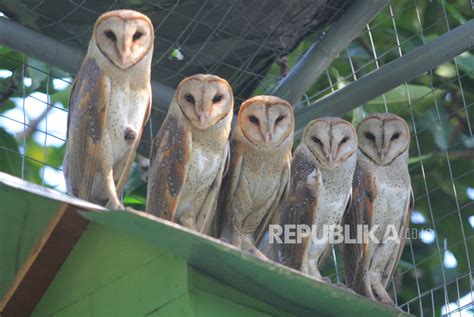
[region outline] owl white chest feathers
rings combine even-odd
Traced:
[[[91,45],[88,51],[88,55],[97,56],[95,59],[105,76],[108,93],[108,103],[106,121],[106,127],[103,137],[108,140],[112,147],[111,151],[114,163],[121,159],[132,147],[133,141],[126,141],[125,132],[128,127],[138,136],[143,127],[144,120],[151,102],[150,73],[151,55],[153,51],[150,51],[137,63],[129,68],[123,70],[118,68],[109,60],[103,57],[96,45]]]
[[[242,159],[241,171],[239,181],[230,207],[233,212],[233,223],[242,233],[253,233],[267,214],[272,211],[271,209],[278,197],[283,172],[287,163],[285,159],[287,154],[283,153],[282,149],[277,149],[270,151],[246,151]]]
[[[180,219],[182,215],[186,213],[194,215],[199,212],[209,192],[210,188],[216,180],[216,178],[221,168],[226,162],[227,158],[225,154],[228,143],[227,135],[230,128],[230,122],[232,118],[232,114],[230,114],[219,123],[205,130],[192,129],[192,148],[190,157],[190,161],[179,205],[176,212],[177,219]]]
[[[350,195],[352,184],[351,180],[354,174],[355,167],[357,160],[355,152],[351,157],[346,160],[342,166],[332,169],[320,169],[321,175],[321,182],[318,193],[318,205],[314,222],[315,223],[317,232],[322,233],[324,225],[335,225],[340,223],[345,211]]]
[[[107,122],[107,133],[113,145],[113,156],[115,161],[122,157],[132,146],[126,139],[125,131],[129,128],[138,134],[142,126],[149,103],[149,97],[148,89],[143,89],[131,86],[129,83],[111,80],[109,78],[110,86],[110,96],[106,122]]]
[[[332,169],[320,169],[321,177],[317,196],[318,202],[315,213],[314,226],[316,240],[310,239],[308,242],[304,262],[311,261],[306,265],[320,267],[323,259],[331,246],[329,238],[336,225],[341,224],[351,193],[352,183],[351,181],[354,174],[355,166],[357,161],[356,152],[351,157],[346,160],[342,166]]]

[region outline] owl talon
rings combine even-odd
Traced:
[[[230,240],[229,239],[225,237],[221,237],[220,240],[225,243],[230,244],[232,244]]]
[[[126,127],[125,131],[124,132],[124,138],[125,142],[129,145],[132,145],[135,141],[137,139],[137,135],[136,131],[135,131],[130,127]]]
[[[321,281],[325,283],[332,284],[332,280],[328,277],[321,277]]]
[[[252,255],[257,257],[265,261],[266,261],[270,260],[259,250],[255,247],[247,250],[243,250],[245,251]]]
[[[111,210],[124,210],[124,206],[122,204],[118,203],[119,204],[110,203],[108,205],[107,203],[107,208]]]

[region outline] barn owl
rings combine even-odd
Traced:
[[[64,162],[64,171],[68,192],[77,197],[105,205],[113,209],[123,209],[119,198],[129,174],[142,133],[145,124],[149,118],[151,107],[150,69],[153,50],[154,31],[151,21],[143,14],[129,10],[118,10],[105,13],[96,22],[85,59],[74,82],[69,104],[67,153]]]
[[[289,184],[291,153],[291,149],[293,141],[294,119],[291,105],[283,99],[271,96],[258,96],[245,101],[240,108],[236,126],[231,139],[231,159],[230,168],[223,185],[222,206],[223,213],[221,238],[246,251],[262,256],[255,246],[262,239],[262,235],[266,231],[270,220],[286,196]]]
[[[149,173],[147,200],[147,211],[162,218],[177,222],[184,226],[202,233],[209,234],[212,228],[219,193],[225,168],[229,158],[229,146],[228,141],[233,113],[233,94],[230,85],[223,79],[216,76],[199,74],[184,79],[178,86],[167,116],[153,143]]]
[[[310,275],[319,280],[324,280],[319,271],[331,249],[330,236],[337,226],[341,224],[345,210],[350,200],[352,188],[352,179],[354,174],[357,158],[357,138],[355,130],[349,122],[339,118],[320,118],[310,122],[305,129],[300,144],[296,150],[292,161],[290,186],[288,199],[281,210],[280,221],[282,226],[289,224],[306,225],[314,229],[313,236],[305,236],[300,243],[288,244],[278,244],[280,262]]]
[[[408,154],[410,133],[406,122],[398,116],[391,114],[372,114],[361,121],[357,129],[359,143],[357,165],[353,183],[352,207],[346,214],[345,223],[350,226],[350,238],[357,238],[360,230],[357,225],[368,225],[368,230],[372,230],[376,239],[371,238],[367,231],[363,234],[364,240],[359,243],[345,243],[344,250],[344,257],[346,284],[357,292],[379,301],[389,304],[393,303],[386,289],[397,266],[403,250],[405,239],[405,233],[409,224],[410,212],[413,201],[408,165]],[[393,237],[399,238],[397,242]]]

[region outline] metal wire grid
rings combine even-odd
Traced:
[[[410,174],[421,175],[421,188],[415,188],[415,211],[420,213],[420,206],[426,218],[425,228],[431,228],[434,232],[433,248],[430,244],[425,245],[414,239],[408,240],[402,260],[410,263],[409,267],[400,270],[390,288],[395,294],[406,289],[402,282],[410,279],[413,295],[398,304],[402,309],[420,316],[471,316],[474,303],[472,264],[474,251],[474,240],[473,225],[469,223],[468,216],[473,214],[474,200],[459,199],[460,188],[465,189],[463,183],[473,179],[474,168],[464,170],[453,167],[452,159],[464,154],[457,151],[461,144],[473,140],[472,128],[471,124],[474,99],[464,93],[463,81],[474,74],[474,69],[461,73],[456,59],[448,63],[454,67],[455,75],[448,79],[443,78],[433,71],[422,75],[402,86],[406,96],[404,108],[391,106],[384,94],[377,110],[396,113],[405,118],[412,128],[411,156],[421,158],[418,162],[410,165]],[[296,107],[303,107],[359,78],[361,74],[365,74],[402,55],[414,48],[406,44],[413,39],[419,39],[421,45],[427,42],[426,36],[432,29],[444,26],[447,33],[453,26],[453,21],[447,12],[445,1],[440,1],[437,6],[444,18],[429,25],[423,25],[418,8],[419,1],[413,1],[396,13],[391,5],[379,14],[377,21],[368,25],[366,29],[332,65],[339,67],[345,63],[349,65],[351,71],[336,78],[328,69],[315,86],[319,88],[312,94],[306,95]],[[463,123],[463,135],[451,143],[451,136],[445,135],[443,129],[441,136],[447,146],[443,149],[428,148],[423,143],[432,128],[441,124],[442,116],[448,116],[448,121],[459,120]],[[397,27],[399,15],[410,9],[415,12],[418,24],[418,31],[402,40]],[[393,47],[382,51],[377,46],[375,31],[387,20],[391,20],[393,28]],[[355,66],[352,50],[355,43],[366,43],[366,50],[373,58],[368,62]],[[443,160],[442,167],[448,174],[448,183],[439,184],[433,176],[436,172],[430,169],[434,160]],[[417,107],[422,107],[427,103],[432,103],[426,110],[432,110],[434,115],[421,126],[417,126]],[[437,195],[442,195],[443,191],[450,191],[455,199],[449,206],[435,206],[432,202]],[[343,274],[342,265],[337,266],[338,253],[336,249],[333,253],[333,269],[329,269],[332,278],[339,282]],[[452,98],[448,92],[452,86],[456,86],[460,93],[457,99],[461,107],[450,109],[445,98]],[[458,239],[454,241],[447,241],[443,226],[457,222],[455,230],[459,230]],[[410,84],[428,83],[429,91],[420,96],[411,97]],[[454,272],[445,268],[446,257],[453,255],[464,270]],[[428,274],[428,270],[434,268],[440,277],[440,281],[428,281],[422,276]],[[360,107],[362,111],[373,111],[369,105]],[[441,213],[438,208],[448,208],[445,213]],[[472,152],[466,157],[471,159]],[[344,114],[349,118],[353,114]]]
[[[50,86],[52,83],[53,78],[62,81],[68,86],[72,83],[62,78],[54,78],[51,74],[51,66],[45,71],[27,63],[27,58],[24,54],[21,61],[13,59],[9,55],[0,54],[0,58],[9,59],[11,63],[17,64],[19,67],[17,71],[12,73],[11,78],[18,78],[16,85],[6,86],[6,83],[0,83],[0,88],[5,91],[7,96],[2,97],[12,96],[19,93],[20,96],[15,98],[17,106],[16,109],[21,108],[21,117],[15,116],[9,111],[0,114],[0,118],[2,121],[2,129],[8,126],[12,129],[17,130],[13,125],[22,126],[22,130],[16,133],[15,137],[18,143],[20,152],[18,152],[0,143],[0,150],[10,152],[12,156],[16,155],[18,160],[21,160],[21,169],[19,172],[21,177],[25,179],[25,169],[29,165],[24,162],[29,161],[42,166],[39,177],[40,184],[45,185],[45,167],[61,172],[61,164],[53,163],[48,161],[48,157],[47,148],[48,138],[54,139],[57,147],[59,148],[63,147],[66,141],[66,137],[65,133],[55,133],[48,130],[49,113],[53,109],[63,112],[67,115],[67,109],[63,107],[51,102]],[[27,82],[31,80],[27,73],[31,75],[33,73],[40,73],[48,77],[45,81],[46,85],[44,98],[39,98],[36,96],[27,93]],[[41,155],[32,156],[28,154],[28,150],[27,139],[34,134],[34,138],[43,148]],[[35,106],[42,109],[42,113],[35,118],[29,118],[28,111],[27,98],[29,98]],[[40,128],[41,121],[43,121],[44,128]],[[67,122],[60,122],[66,126]],[[1,101],[6,102],[9,98]]]
[[[460,170],[451,165],[452,158],[459,155],[458,147],[462,143],[473,138],[471,124],[474,100],[470,97],[465,95],[462,82],[468,76],[472,76],[474,69],[461,75],[456,58],[450,63],[455,66],[456,76],[447,80],[432,71],[404,85],[408,112],[399,113],[412,125],[412,141],[411,156],[420,157],[419,161],[410,165],[410,173],[421,175],[422,185],[421,189],[415,188],[415,209],[424,202],[427,206],[423,212],[427,220],[424,226],[434,229],[434,249],[430,243],[424,246],[417,240],[408,240],[403,257],[410,265],[401,270],[390,287],[396,294],[407,289],[401,281],[409,280],[414,281],[411,297],[397,304],[403,309],[421,316],[437,316],[442,313],[448,316],[461,316],[469,307],[473,307],[473,291],[472,258],[474,241],[472,229],[465,217],[472,212],[474,201],[460,202],[458,195],[461,181],[471,180],[474,169]],[[443,1],[438,8],[443,11],[445,21],[437,21],[435,25],[424,26],[418,13],[417,1],[413,1],[400,11],[395,13],[391,5],[380,14],[378,22],[373,23],[353,42],[362,41],[370,43],[368,50],[373,58],[370,62],[360,65],[355,65],[350,47],[332,64],[339,65],[343,61],[349,64],[351,72],[337,78],[328,71],[315,86],[322,85],[327,87],[303,98],[301,104],[308,104],[328,93],[341,88],[349,82],[393,59],[404,54],[410,49],[405,44],[410,40],[417,37],[421,39],[420,45],[425,42],[425,35],[433,28],[443,23],[448,31],[452,26]],[[47,100],[37,100],[45,105],[47,109],[55,109],[66,112],[65,108],[57,106],[51,102],[50,85],[52,79],[64,80],[51,74],[51,66],[46,72],[28,63],[25,55],[22,61],[17,61],[21,66],[21,84],[16,88],[21,90],[23,119],[13,118],[0,113],[1,119],[14,121],[23,126],[23,133],[19,133],[20,152],[14,152],[21,161],[21,177],[25,175],[26,160],[61,171],[61,165],[49,163],[46,151],[47,138],[52,137],[65,143],[65,135],[58,135],[48,131],[48,115],[45,116],[45,128],[41,129],[28,121],[25,102],[27,95],[24,80],[28,69],[45,74],[48,78],[46,90]],[[422,141],[434,126],[440,126],[446,103],[439,95],[454,85],[460,89],[462,108],[448,109],[446,113],[451,120],[465,118],[466,126],[464,135],[454,143],[450,144],[449,136],[443,135],[444,140],[449,146],[442,150],[427,148]],[[397,29],[397,18],[406,10],[415,10],[420,28],[418,32],[402,40]],[[392,21],[394,36],[394,45],[390,50],[380,51],[376,45],[376,33],[382,22],[388,19]],[[240,60],[243,69],[236,69],[234,75],[236,80],[244,73],[259,78],[263,90],[270,90],[273,84],[282,77],[270,74],[265,78],[260,74],[253,73],[248,70],[249,63],[257,57],[258,53],[246,60]],[[43,156],[39,158],[28,155],[26,132],[30,127],[43,138]],[[454,194],[455,202],[441,215],[437,211],[437,206],[432,205],[432,199],[448,189]],[[431,100],[435,116],[421,127],[417,126],[416,113],[417,107]],[[433,177],[431,168],[435,159],[442,158],[449,175],[449,184],[440,184]],[[445,242],[441,228],[453,218],[457,218],[461,239]],[[454,273],[444,267],[447,251],[454,255],[459,263],[465,263],[465,270]],[[410,93],[409,84],[424,81],[429,83],[430,91],[421,96],[413,97]],[[426,282],[423,276],[432,265],[439,274],[442,280]],[[332,254],[335,265],[334,277],[338,282],[342,280],[341,264],[337,262],[338,257],[336,249]],[[398,113],[400,109],[391,107],[383,95],[383,110]],[[166,60],[170,50],[153,61],[156,68]],[[169,50],[185,44],[188,38],[170,43]],[[225,64],[224,57],[207,70],[211,72]],[[95,11],[84,6],[85,0],[78,4],[73,2],[77,7],[98,15]],[[212,31],[207,37],[205,45],[218,36],[218,32]],[[167,8],[168,12],[162,23],[175,11],[177,4]],[[244,40],[248,28],[236,37],[236,40]],[[224,18],[218,23],[217,28],[223,28],[228,21]],[[60,20],[41,26],[46,28],[64,21]],[[77,38],[88,33],[88,28],[77,34]],[[202,57],[202,48],[191,52]],[[175,76],[184,76],[185,65]],[[41,183],[45,185],[44,168],[40,177]],[[186,63],[201,63],[197,57]],[[0,145],[1,151],[12,151],[7,147]],[[265,39],[259,43],[261,48],[266,48]],[[463,299],[470,295],[470,300],[466,303]],[[196,13],[194,20],[204,24],[196,18],[200,13]],[[231,46],[227,54],[234,54]],[[109,9],[114,9],[115,1]],[[228,7],[234,8],[235,2]],[[318,38],[319,34],[312,36]],[[74,40],[70,38],[64,41]]]
[[[264,1],[254,0],[244,1],[228,0],[222,1],[207,0],[203,1],[142,1],[130,8],[147,13],[156,22],[155,29],[156,44],[153,65],[154,72],[159,81],[173,87],[183,78],[197,72],[222,74],[233,84],[239,99],[248,97],[264,76],[266,70],[276,56],[288,54],[302,37],[319,30],[324,30],[351,2],[344,0],[333,0],[297,3],[282,1],[276,7],[274,1]],[[51,33],[62,42],[86,48],[95,19],[103,12],[131,6],[123,1],[114,0],[97,2],[87,1],[70,1],[62,5],[64,12],[54,12],[46,0],[35,1],[12,19],[16,21],[30,21],[27,16],[36,17],[36,22],[29,25],[45,34]],[[299,21],[299,17],[308,18],[307,13],[310,9],[315,11],[310,21]],[[182,58],[170,58],[174,53],[181,54]],[[293,20],[288,21],[289,9]],[[281,31],[288,28],[287,32]]]

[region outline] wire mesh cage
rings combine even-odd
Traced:
[[[409,168],[415,200],[410,225],[412,229],[396,274],[389,288],[398,306],[402,309],[418,316],[474,316],[473,270],[474,252],[474,138],[472,133],[474,114],[474,50],[467,51],[407,80],[397,87],[365,102],[352,110],[337,114],[355,123],[371,112],[392,112],[404,118],[411,128],[411,138]],[[153,64],[153,80],[172,88],[183,78],[194,73],[214,73],[227,79],[232,84],[238,103],[252,95],[274,92],[314,45],[323,38],[344,13],[354,9],[350,1],[114,1],[83,1],[60,2],[54,7],[45,1],[1,2],[0,10],[15,23],[22,24],[78,49],[85,50],[96,17],[105,11],[126,7],[147,13],[155,23],[157,48]],[[1,170],[39,184],[65,192],[62,168],[66,137],[67,105],[74,68],[58,69],[53,62],[38,60],[34,51],[21,53],[5,46],[0,46],[0,164]],[[328,100],[336,91],[343,92],[354,82],[366,77],[396,60],[470,21],[474,15],[470,1],[450,1],[392,0],[332,61],[322,74],[294,104],[296,115],[318,107],[318,102],[324,97]],[[146,191],[146,150],[138,157],[123,197],[124,203],[143,210]],[[335,282],[343,282],[343,268],[339,249],[335,247],[323,270]],[[167,110],[157,105],[148,135],[143,142],[147,148]]]

